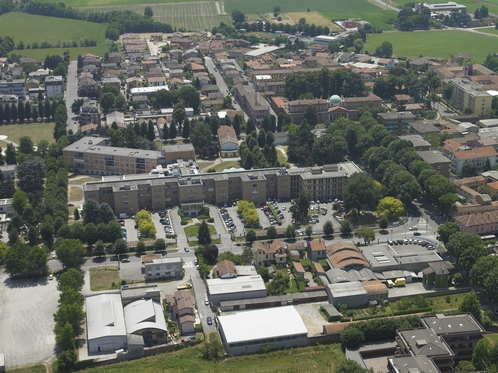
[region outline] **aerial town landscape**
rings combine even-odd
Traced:
[[[498,5],[495,0],[415,3],[404,0],[345,0],[273,3],[255,0],[141,2],[134,0],[0,1],[0,373],[115,372],[191,372],[498,373]]]

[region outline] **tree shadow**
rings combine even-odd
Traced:
[[[35,276],[37,277],[25,278],[11,279],[10,277],[5,279],[4,281],[4,285],[9,288],[11,289],[30,288],[40,286],[44,286],[48,285],[48,281],[47,277],[41,277]]]

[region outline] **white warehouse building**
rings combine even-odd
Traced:
[[[262,298],[266,298],[266,288],[263,280],[260,275],[256,275],[252,276],[244,276],[228,279],[210,279],[206,280],[210,301],[212,304],[219,305],[221,301],[225,301],[245,299]]]
[[[223,343],[229,356],[248,354],[260,352],[262,347],[269,345],[273,349],[279,349],[306,346],[308,341],[308,331],[301,317],[297,311],[293,306],[287,306],[240,312],[218,316],[219,331]]]
[[[127,337],[124,313],[121,301],[121,295],[118,293],[114,294],[106,293],[86,297],[87,330],[88,348],[89,353],[98,352],[114,352],[117,350],[127,348]]]

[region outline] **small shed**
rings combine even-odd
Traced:
[[[297,261],[294,261],[293,264],[294,267],[297,273],[297,274],[300,278],[304,278],[305,270],[301,263]]]
[[[342,316],[340,312],[333,305],[329,304],[325,304],[325,305],[320,306],[320,310],[325,313],[327,317],[329,322],[338,321],[340,320]]]

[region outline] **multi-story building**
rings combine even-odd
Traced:
[[[453,140],[446,140],[442,149],[442,153],[451,161],[450,168],[452,173],[461,175],[464,164],[469,163],[473,163],[478,169],[482,169],[486,164],[489,159],[490,168],[496,164],[496,158],[498,154],[492,146],[486,146],[475,148],[471,148],[465,145],[462,145]]]
[[[395,135],[395,136],[406,135],[408,131],[407,132],[408,123],[415,120],[416,118],[412,113],[408,112],[391,112],[387,113],[379,113],[378,116],[379,122],[384,125],[389,133]]]
[[[256,268],[263,267],[261,266],[268,267],[274,264],[280,267],[284,267],[287,261],[287,255],[284,243],[280,240],[276,240],[271,243],[253,242],[254,259],[254,263]]]
[[[105,175],[114,175],[141,174],[148,173],[158,167],[176,162],[180,159],[187,160],[191,160],[195,159],[195,152],[193,146],[190,144],[163,146],[160,151],[123,148],[108,146],[108,138],[85,137],[63,149],[63,154],[70,167],[73,167],[81,173],[85,173]]]
[[[248,116],[256,122],[261,122],[263,118],[269,116],[269,105],[259,92],[256,91],[252,86],[239,83],[234,86],[236,91],[237,99],[242,107],[244,108]]]
[[[473,113],[481,117],[488,116],[492,106],[493,96],[487,92],[485,86],[481,84],[473,82],[469,79],[465,78],[456,77],[451,79],[446,80],[445,83],[453,85],[453,91],[450,100],[453,103],[461,110],[468,108],[471,108]]]
[[[292,120],[292,123],[300,124],[309,105],[315,107],[318,122],[322,123],[328,120],[329,118],[328,112],[329,104],[327,100],[319,99],[311,99],[309,100],[301,100],[289,101],[286,106],[287,112],[290,116]]]
[[[85,100],[83,104],[80,109],[80,121],[82,125],[91,124],[100,124],[101,120],[100,115],[100,108],[98,102],[94,100]]]
[[[440,130],[432,123],[437,123],[433,121],[429,121],[423,120],[425,121],[418,121],[408,122],[408,126],[407,128],[408,134],[419,135],[431,144],[431,150],[438,150],[439,144]]]
[[[10,79],[10,78],[6,80],[0,80],[0,94],[11,95],[17,95],[19,99],[24,99],[26,98],[25,89],[24,79]]]
[[[269,199],[286,199],[297,198],[300,192],[309,193],[310,197],[315,200],[342,199],[343,190],[348,179],[361,171],[357,165],[351,162],[308,168],[295,168],[289,169],[281,168],[235,171],[227,173],[218,173],[194,174],[181,167],[169,176],[163,174],[146,176],[142,175],[134,175],[106,177],[105,181],[86,183],[84,187],[85,199],[93,199],[100,203],[107,202],[116,213],[133,213],[142,209],[155,210],[163,210],[169,207],[178,206],[188,213],[198,211],[206,204],[221,205],[228,202],[241,199],[260,204],[264,203]]]
[[[64,84],[63,77],[61,76],[50,76],[45,79],[45,91],[46,97],[63,98],[64,98]]]
[[[171,279],[181,279],[183,276],[183,262],[181,258],[162,258],[160,259],[153,259],[152,262],[145,263],[145,274],[146,280],[150,280],[162,278]]]
[[[446,177],[449,177],[450,173],[450,167],[451,161],[446,157],[438,150],[431,150],[427,151],[417,151],[416,153],[421,157],[423,161],[427,162],[437,173]]]

